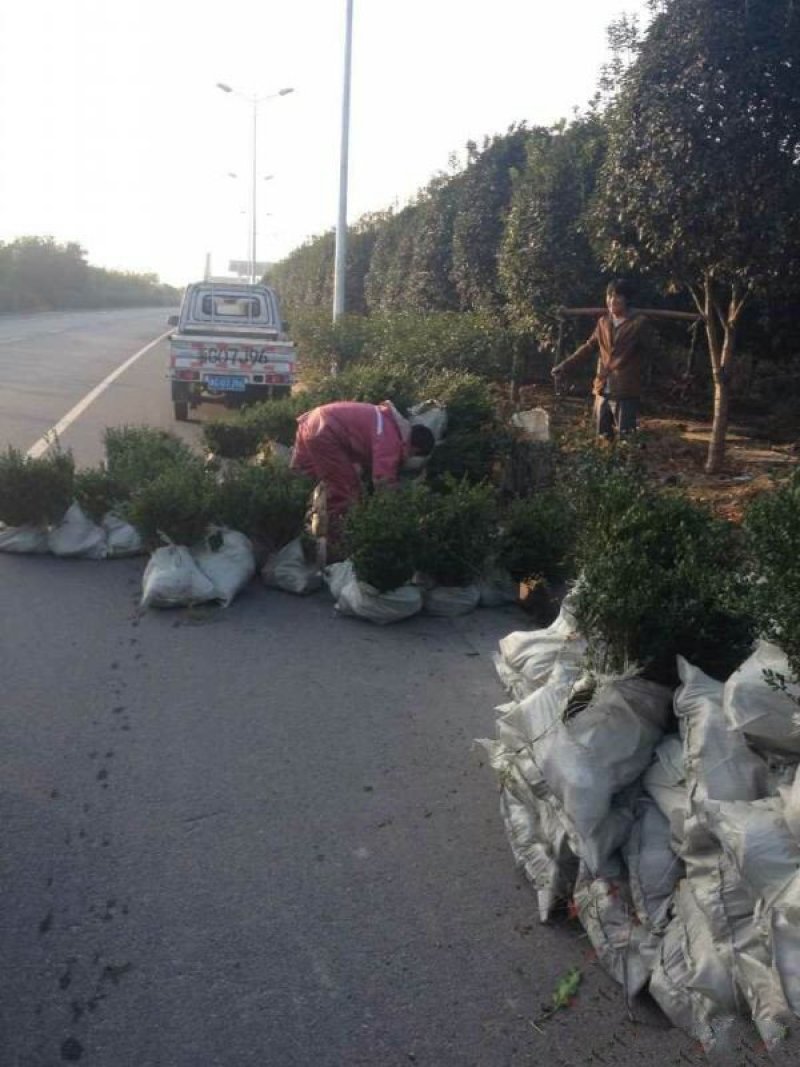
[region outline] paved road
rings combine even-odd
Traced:
[[[138,613],[142,561],[95,563],[0,557],[0,729],[0,1067],[51,1067],[70,1061],[98,1067],[499,1067],[701,1063],[702,1057],[645,1004],[631,1023],[617,988],[586,955],[586,943],[575,924],[537,925],[534,895],[514,869],[499,820],[494,782],[470,741],[493,731],[492,706],[504,698],[488,659],[500,635],[526,622],[516,609],[477,613],[457,622],[422,618],[385,630],[337,617],[324,594],[304,600],[252,586],[229,610]],[[160,346],[144,356],[64,437],[81,462],[97,462],[101,429],[117,420],[172,425]],[[91,328],[72,322],[56,343],[76,359],[86,388],[161,331],[162,316],[142,313]],[[39,415],[30,379],[17,374],[19,412],[5,404],[1,429],[24,448],[80,397],[52,388]],[[561,974],[574,964],[586,975],[578,1004],[537,1031],[532,1024]],[[734,1062],[760,1063],[749,1038]]]

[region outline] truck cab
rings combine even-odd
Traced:
[[[170,337],[169,376],[175,416],[180,421],[187,419],[189,409],[206,400],[222,401],[228,406],[239,406],[243,403],[288,394],[296,380],[296,353],[284,330],[277,294],[270,286],[205,281],[191,284],[185,290],[179,314],[168,321],[176,330]]]

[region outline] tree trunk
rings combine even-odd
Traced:
[[[705,470],[709,474],[715,474],[720,472],[724,461],[728,421],[729,399],[729,385],[723,376],[715,374],[714,379],[714,411],[711,435]]]
[[[706,473],[715,474],[720,472],[724,463],[729,411],[730,385],[730,373],[735,352],[736,336],[736,322],[728,319],[723,327],[723,338],[721,351],[718,360],[712,359],[714,387],[714,411],[711,436],[706,465]]]

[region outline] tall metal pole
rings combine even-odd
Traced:
[[[251,252],[252,256],[251,263],[251,284],[256,284],[256,274],[257,252],[256,248],[257,234],[257,127],[258,99],[254,95],[253,100],[253,139],[252,162],[252,235]]]
[[[342,111],[342,121],[340,159],[340,177],[338,222],[336,232],[333,313],[334,322],[345,312],[345,293],[347,246],[347,195],[348,173],[349,123],[350,104],[353,0],[347,0]]]

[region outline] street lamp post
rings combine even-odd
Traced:
[[[238,96],[248,101],[252,106],[252,171],[251,206],[251,284],[255,284],[256,280],[257,248],[257,154],[258,110],[259,106],[266,101],[287,95],[294,91],[292,87],[280,89],[277,93],[268,94],[260,97],[256,94],[250,95],[239,92],[225,83],[217,82],[217,88],[226,93]],[[272,177],[271,174],[265,181]]]
[[[351,68],[353,9],[353,0],[347,0],[344,63],[344,72],[340,158],[340,177],[338,221],[336,231],[333,308],[334,322],[345,312],[345,296],[347,241],[347,199]]]

